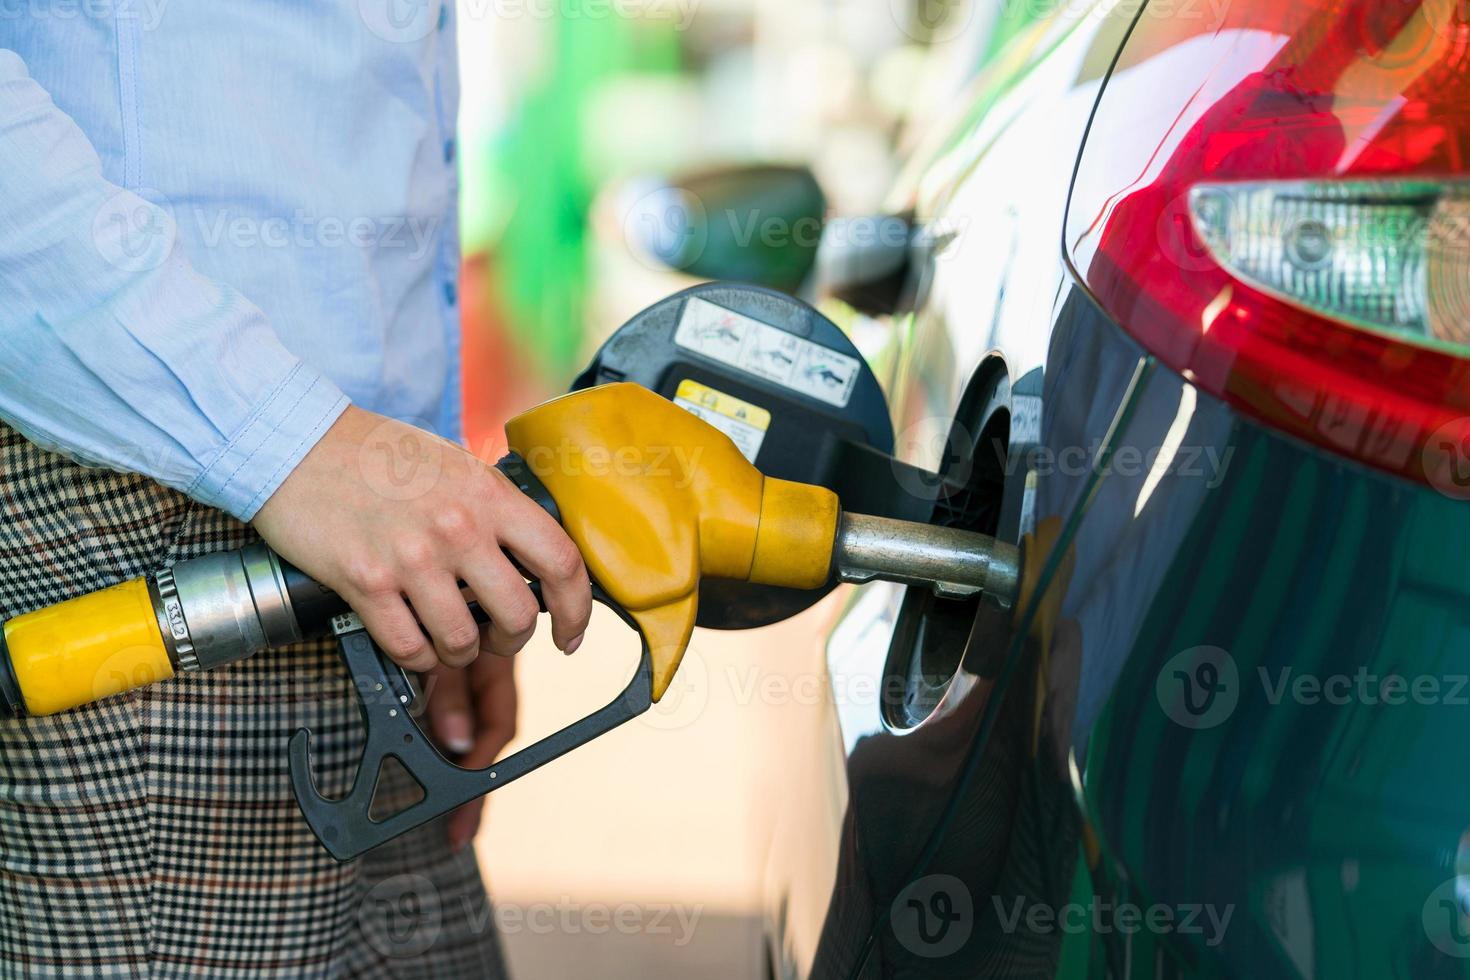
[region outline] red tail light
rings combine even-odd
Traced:
[[[1290,4],[1256,0],[1227,5],[1221,24],[1187,24],[1144,11],[1099,106],[1074,188],[1068,235],[1071,258],[1102,307],[1155,355],[1205,389],[1277,428],[1374,466],[1470,496],[1470,481],[1454,469],[1470,459],[1470,25],[1454,0],[1324,0]]]

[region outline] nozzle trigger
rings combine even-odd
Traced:
[[[338,633],[340,652],[358,694],[365,729],[363,753],[350,790],[340,799],[328,799],[318,790],[310,771],[310,730],[298,729],[289,741],[289,765],[292,790],[309,826],[328,852],[344,862],[520,777],[642,714],[652,705],[652,656],[644,637],[637,671],[622,693],[604,708],[482,770],[467,770],[445,759],[419,726],[405,703],[402,670],[381,652],[358,623],[358,628]],[[423,798],[392,814],[377,820],[370,814],[381,766],[387,758],[396,759],[423,788]],[[592,596],[637,630],[634,619],[594,583]],[[539,583],[532,583],[539,601]]]

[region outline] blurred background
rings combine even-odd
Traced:
[[[502,454],[505,418],[567,388],[603,339],[636,312],[696,280],[654,259],[660,241],[678,244],[684,219],[662,205],[673,174],[714,174],[754,163],[810,168],[826,215],[880,214],[901,166],[931,120],[965,103],[957,95],[1005,43],[1057,0],[458,0],[462,103],[460,120],[466,428],[471,447],[491,460]],[[841,820],[840,761],[814,772],[795,772],[783,745],[831,743],[832,716],[817,639],[842,599],[835,595],[793,621],[750,634],[698,634],[673,692],[652,714],[493,796],[478,843],[510,964],[516,977],[765,977],[762,872],[773,860],[833,864],[835,855],[785,853],[782,822]],[[579,655],[563,659],[542,636],[519,659],[521,745],[602,706],[623,687],[636,659],[637,638],[610,615],[597,618]]]

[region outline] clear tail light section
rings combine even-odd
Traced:
[[[1189,210],[1193,229],[1214,261],[1238,280],[1312,313],[1409,341],[1442,346],[1462,355],[1470,353],[1470,188],[1457,181],[1348,181],[1201,183],[1189,189]]]
[[[1470,495],[1470,409],[1470,26],[1466,5],[1447,1],[1312,0],[1290,4],[1251,0],[1222,6],[1217,19],[1152,16],[1146,6],[1098,106],[1078,171],[1066,228],[1069,259],[1101,306],[1152,353],[1205,389],[1276,428],[1384,470]]]

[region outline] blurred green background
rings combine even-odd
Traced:
[[[507,414],[564,389],[601,339],[638,310],[686,284],[627,240],[628,213],[656,180],[674,174],[757,162],[807,165],[817,175],[832,214],[864,214],[880,210],[910,135],[958,102],[956,95],[996,49],[1056,0],[974,3],[963,0],[459,0],[462,95],[460,123],[467,435],[473,448],[493,455]]]

